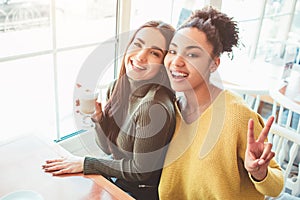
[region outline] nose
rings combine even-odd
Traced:
[[[177,56],[174,56],[172,61],[171,64],[177,67],[183,67],[184,66],[184,62],[183,58],[179,55],[175,55]]]
[[[148,50],[146,49],[142,49],[138,51],[135,57],[139,62],[143,62],[147,60],[147,54]]]

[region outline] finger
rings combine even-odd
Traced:
[[[264,145],[264,149],[262,155],[260,156],[260,160],[261,159],[265,160],[271,151],[272,147],[272,144],[271,143],[267,143]]]
[[[257,171],[257,169],[259,166],[258,161],[259,163],[259,159],[258,159],[256,160],[255,160],[248,165],[248,170],[246,170],[250,172],[253,171]]]
[[[67,169],[61,169],[61,170],[53,172],[52,171],[52,175],[56,176],[59,175],[65,174],[69,172],[68,171]]]
[[[257,158],[255,154],[256,153],[254,153],[250,151],[249,154],[249,155],[252,160],[256,160]]]
[[[266,157],[266,162],[269,163],[275,156],[275,152],[271,151],[267,158]]]
[[[53,166],[47,166],[44,168],[45,172],[49,172],[58,171],[64,168],[66,168],[62,165],[55,165]]]
[[[54,168],[60,166],[62,166],[62,163],[60,162],[58,163],[52,163],[43,165],[43,168],[46,169]]]
[[[270,129],[274,120],[274,116],[270,116],[272,117],[269,117],[265,126],[262,130],[260,135],[259,136],[257,141],[263,143],[266,139],[268,135]]]
[[[247,143],[248,145],[255,142],[254,136],[254,132],[253,130],[254,124],[253,119],[249,119],[248,124],[247,140]]]
[[[49,162],[41,166],[45,169],[47,169],[55,167],[64,166],[65,164],[65,159],[56,159],[54,160],[49,160]]]
[[[49,168],[55,166],[60,165],[63,163],[61,162],[53,162],[51,163],[50,163],[42,165],[43,168]]]
[[[273,145],[269,143],[265,145],[262,153],[259,159],[259,163],[257,164],[261,165],[264,165],[266,161],[267,158],[271,152],[272,146]]]
[[[95,109],[96,113],[101,113],[102,111],[102,104],[96,101],[95,102]]]
[[[257,164],[262,165],[266,165],[267,164],[268,165],[270,161],[274,158],[275,154],[275,153],[271,151],[267,156],[265,160],[263,161],[265,162],[260,162]]]
[[[46,160],[47,165],[49,163],[60,162],[64,161],[65,158],[58,158],[60,159],[56,159]]]

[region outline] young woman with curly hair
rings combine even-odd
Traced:
[[[225,14],[210,6],[194,12],[177,30],[172,40],[164,62],[169,76],[172,89],[183,94],[176,103],[176,128],[167,153],[159,187],[159,195],[161,200],[191,200],[200,199],[239,200],[243,199],[252,200],[264,199],[265,195],[272,196],[278,196],[283,188],[283,178],[281,169],[273,158],[275,153],[271,151],[272,145],[266,141],[267,135],[274,118],[270,117],[265,125],[261,116],[249,108],[242,98],[229,91],[217,87],[209,82],[210,74],[216,70],[220,63],[220,55],[225,52],[231,53],[233,47],[238,45],[239,40],[237,23]]]

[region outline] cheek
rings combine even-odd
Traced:
[[[124,63],[127,68],[127,66],[131,57],[133,56],[132,53],[128,52],[127,52],[124,58]]]
[[[130,49],[131,48],[127,49],[127,51],[125,53],[125,57],[128,57],[126,58],[131,57],[132,57],[136,55],[139,51],[139,49],[132,48]]]
[[[197,79],[202,80],[208,80],[209,78],[210,71],[209,69],[209,65],[206,63],[196,63],[193,65],[198,67],[192,67],[192,69],[191,73],[194,74],[195,77],[197,77]]]
[[[162,66],[162,64],[152,64],[151,68],[150,73],[156,75],[160,70]]]
[[[194,60],[190,60],[188,61],[189,65],[189,66],[193,68],[199,72],[203,73],[204,72],[208,70],[209,70],[209,66],[210,66],[208,61],[205,59],[196,59]]]
[[[167,69],[170,65],[171,59],[171,56],[168,54],[167,54],[164,59],[164,65]]]
[[[152,55],[148,55],[147,59],[147,63],[150,65],[155,65],[153,66],[159,65],[163,65],[164,59],[163,57],[156,57]]]
[[[125,52],[125,57],[128,57],[126,58],[131,57],[135,54],[135,51],[131,50],[127,50],[126,54]]]

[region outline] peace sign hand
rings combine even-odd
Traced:
[[[257,140],[255,140],[254,135],[254,124],[253,119],[250,119],[248,123],[247,144],[247,146],[245,154],[245,161],[244,165],[245,169],[249,172],[256,181],[260,181],[264,179],[267,175],[268,166],[270,162],[270,161],[275,155],[275,153],[271,151],[272,147],[272,144],[270,143],[265,142],[266,137],[267,139],[268,133],[274,120],[274,116],[270,116],[265,126],[262,130]]]

